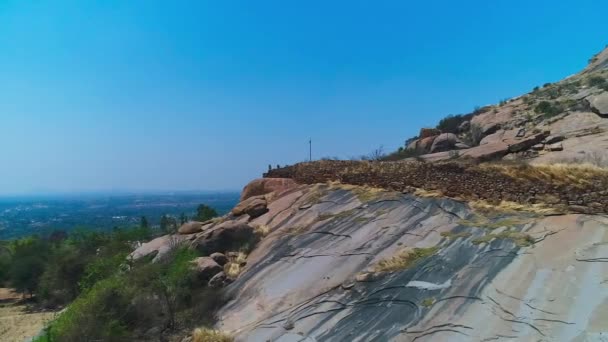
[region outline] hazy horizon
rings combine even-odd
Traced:
[[[603,17],[608,4],[587,0],[574,2],[516,1],[490,3],[478,0],[460,4],[448,1],[417,3],[386,1],[379,3],[315,1],[297,4],[280,2],[116,1],[7,1],[0,3],[0,35],[4,42],[0,62],[0,147],[0,195],[48,192],[73,193],[108,191],[151,191],[240,189],[250,180],[261,176],[269,164],[289,164],[308,159],[308,138],[313,140],[313,158],[332,156],[344,158],[366,154],[381,145],[388,151],[395,149],[422,127],[434,126],[445,115],[471,112],[472,108],[529,92],[533,87],[562,79],[584,68],[588,59],[608,44]]]

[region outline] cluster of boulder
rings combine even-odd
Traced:
[[[241,195],[241,200],[228,215],[203,222],[193,221],[187,222],[180,226],[176,234],[162,236],[142,244],[128,257],[132,260],[136,260],[146,257],[155,262],[163,261],[178,246],[187,246],[197,251],[201,256],[193,260],[192,265],[200,281],[212,287],[221,287],[233,281],[223,269],[231,263],[237,262],[242,267],[245,262],[237,259],[238,253],[232,252],[239,250],[242,246],[255,243],[258,237],[250,221],[263,215],[269,211],[268,207],[272,194],[281,192],[292,188],[298,185],[291,179],[264,178],[253,181],[246,186]]]
[[[471,148],[461,140],[456,134],[450,133],[442,133],[439,129],[422,128],[420,131],[419,137],[408,144],[406,148],[408,150],[415,150],[425,154],[428,153],[432,153]]]

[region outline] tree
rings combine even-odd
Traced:
[[[170,224],[168,216],[165,214],[163,214],[160,219],[160,229],[163,233],[167,233],[169,229],[169,224]]]
[[[197,221],[199,221],[203,222],[211,219],[218,216],[218,214],[215,209],[211,207],[204,204],[200,204],[197,208],[197,212],[195,218],[193,218]]]
[[[140,227],[143,228],[149,228],[149,224],[147,218],[145,216],[141,216],[140,223]]]
[[[48,254],[48,245],[44,241],[37,237],[32,237],[15,241],[12,247],[13,255],[8,276],[10,285],[18,291],[23,293],[27,292],[31,295],[38,286],[41,276],[44,272],[46,261]]]
[[[188,222],[188,218],[185,214],[185,213],[182,212],[180,215],[180,225],[182,225],[187,222]]]

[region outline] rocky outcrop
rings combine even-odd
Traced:
[[[246,243],[253,241],[255,236],[254,229],[250,226],[248,224],[236,221],[226,221],[200,234],[192,241],[191,246],[204,255],[210,255],[217,252],[224,252],[232,250],[236,250]]]
[[[181,234],[185,235],[197,233],[202,231],[202,228],[205,223],[196,221],[185,222],[178,230],[178,233]]]
[[[149,257],[155,262],[161,260],[174,248],[180,244],[185,241],[185,237],[181,235],[166,235],[154,239],[146,243],[144,243],[139,246],[129,256],[129,260],[138,260],[144,257]]]
[[[291,179],[279,176],[275,178],[267,178],[257,179],[247,184],[243,190],[241,194],[240,200],[243,201],[253,196],[263,195],[274,192],[279,193],[293,188],[298,185]]]
[[[604,117],[608,117],[608,92],[605,92],[598,95],[591,96],[587,98],[588,103],[592,111],[598,115]]]
[[[441,130],[434,128],[421,128],[420,131],[419,135],[419,139],[424,139],[430,137],[435,137],[442,133]]]
[[[573,215],[544,217],[522,213],[500,213],[489,215],[474,211],[465,204],[448,199],[422,198],[396,192],[383,192],[370,196],[362,196],[364,189],[323,185],[310,185],[301,189],[295,202],[281,213],[267,212],[269,232],[249,256],[247,266],[235,282],[226,288],[231,301],[219,311],[217,328],[233,334],[237,341],[440,341],[541,340],[552,341],[601,340],[606,328],[608,293],[605,288],[604,260],[608,252],[605,246],[608,219],[599,216]]]
[[[252,196],[241,202],[231,210],[232,214],[236,216],[240,216],[246,214],[250,216],[250,218],[254,218],[258,217],[262,215],[268,211],[267,206],[267,201],[264,195],[258,196]]]
[[[194,271],[196,272],[197,279],[203,282],[207,282],[213,278],[214,276],[223,271],[222,267],[211,258],[209,257],[198,257],[192,261]]]
[[[456,149],[465,149],[469,147],[460,140],[455,134],[451,133],[442,133],[434,139],[432,145],[430,149],[430,153],[433,153],[453,150]]]

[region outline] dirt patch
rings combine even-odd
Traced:
[[[56,313],[54,312],[38,312],[29,310],[27,305],[20,302],[21,296],[10,289],[0,288],[0,334],[2,342],[22,342],[37,335],[49,321],[53,319]]]

